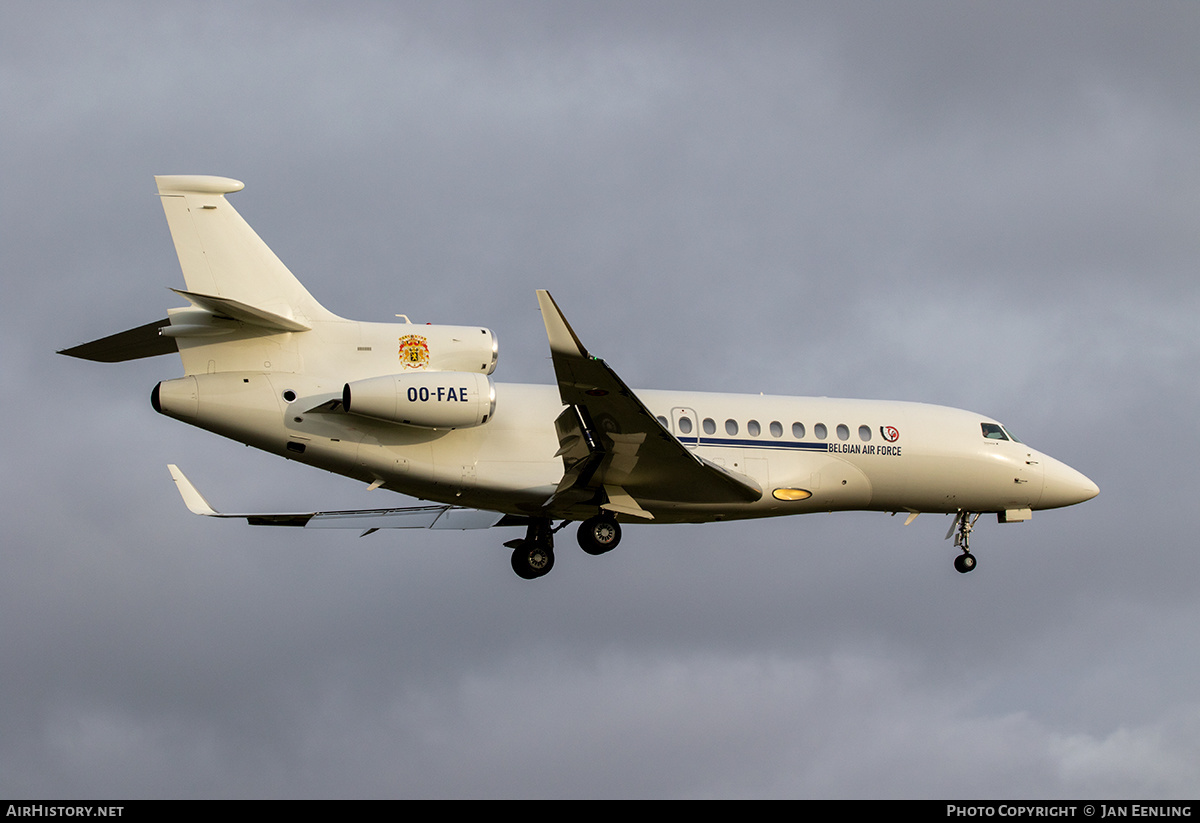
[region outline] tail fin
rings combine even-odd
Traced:
[[[309,327],[313,320],[336,319],[334,315],[321,306],[227,201],[223,195],[241,190],[245,184],[228,178],[190,175],[170,175],[155,178],[187,287],[181,294],[198,307],[246,320],[255,315],[274,323],[277,327],[295,330]]]

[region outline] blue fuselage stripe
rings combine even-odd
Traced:
[[[743,439],[702,437],[698,438],[684,435],[679,437],[680,442],[686,446],[697,446],[736,448],[748,448],[778,450],[815,451],[824,452],[829,451],[829,444],[822,442],[802,442],[781,440]]]

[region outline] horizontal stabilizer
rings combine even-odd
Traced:
[[[484,529],[502,524],[505,514],[440,504],[413,507],[342,511],[282,513],[225,513],[217,512],[176,465],[170,464],[168,468],[187,507],[194,514],[223,518],[244,519],[251,525],[282,526],[331,529],[441,529],[464,530]]]
[[[278,331],[290,331],[294,332],[311,330],[311,326],[263,309],[256,308],[236,300],[212,295],[207,295],[176,289],[171,290],[186,298],[192,305],[210,312],[215,315],[226,317],[251,325]]]
[[[59,351],[60,354],[98,362],[120,362],[154,356],[176,353],[178,348],[174,339],[160,335],[160,328],[170,325],[170,320],[165,318],[158,321]]]

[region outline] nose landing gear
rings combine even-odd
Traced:
[[[962,550],[961,554],[954,559],[954,566],[957,571],[964,574],[974,570],[977,562],[975,556],[970,553],[969,542],[971,532],[981,513],[975,512],[959,511],[946,537],[954,536],[954,545]]]

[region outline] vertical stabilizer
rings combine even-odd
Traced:
[[[224,194],[241,190],[245,185],[239,181],[215,176],[171,175],[155,178],[187,287],[189,300],[194,296],[220,298],[226,305],[248,307],[274,317],[294,321],[299,326],[309,326],[313,320],[334,319],[334,315],[321,306],[227,201]]]

